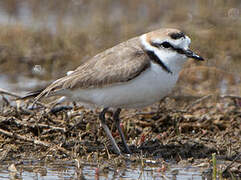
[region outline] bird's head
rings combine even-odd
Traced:
[[[187,58],[191,58],[195,60],[201,61],[205,60],[203,58],[192,51],[189,47],[191,42],[190,38],[181,31],[176,29],[158,29],[160,30],[153,31],[148,33],[141,36],[141,42],[143,49],[148,53],[153,55],[151,56],[156,56],[156,60],[163,61],[161,62],[171,69],[175,68],[171,66],[182,66],[186,60]]]

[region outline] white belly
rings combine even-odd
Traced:
[[[139,77],[125,83],[120,84],[116,84],[116,85],[103,88],[94,89],[80,89],[72,91],[67,91],[71,93],[72,99],[82,102],[83,104],[99,106],[99,107],[128,108],[139,108],[147,106],[154,103],[158,101],[169,93],[175,85],[179,74],[175,73],[171,74],[164,71],[159,65],[155,64],[151,64],[151,68],[142,73]]]

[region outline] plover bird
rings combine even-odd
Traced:
[[[83,104],[89,106],[95,106],[103,108],[99,116],[100,121],[102,126],[110,140],[114,149],[117,154],[121,154],[121,151],[111,133],[106,123],[105,115],[109,108],[114,109],[113,118],[114,122],[117,128],[125,148],[126,152],[131,153],[121,129],[119,116],[122,108],[141,108],[152,104],[160,100],[170,92],[176,84],[178,77],[183,65],[189,57],[198,60],[204,60],[188,48],[191,42],[190,38],[181,31],[176,29],[159,29],[128,40],[102,52],[91,58],[83,64],[63,77],[55,81],[42,91],[36,94],[35,102],[41,98],[49,95],[62,94],[66,95]]]

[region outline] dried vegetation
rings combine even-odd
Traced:
[[[208,166],[213,153],[217,153],[217,159],[224,162],[219,169],[224,170],[228,162],[237,159],[227,171],[241,176],[241,162],[240,158],[241,148],[241,76],[240,72],[241,66],[241,19],[239,10],[241,5],[238,0],[202,1],[195,2],[186,0],[179,3],[173,0],[153,1],[112,1],[108,0],[98,1],[62,1],[57,5],[45,0],[41,1],[25,1],[31,11],[34,21],[44,23],[40,25],[31,25],[18,22],[19,15],[17,10],[22,4],[18,1],[13,0],[0,3],[10,17],[17,20],[12,23],[0,24],[0,72],[14,79],[20,74],[28,77],[48,80],[63,76],[65,72],[72,69],[93,55],[122,41],[150,30],[162,27],[175,27],[184,30],[192,39],[192,48],[208,60],[202,64],[197,64],[191,61],[187,63],[185,68],[182,72],[177,86],[172,95],[159,103],[141,111],[127,110],[121,114],[123,120],[122,126],[134,155],[133,161],[138,161],[140,154],[147,158],[171,159],[181,163],[185,160],[194,164],[201,159],[204,159]],[[80,158],[84,160],[102,162],[115,156],[115,162],[123,165],[124,161],[112,154],[111,146],[98,122],[98,113],[83,108],[71,102],[63,105],[51,106],[47,104],[39,105],[34,110],[29,109],[30,102],[18,102],[14,106],[7,94],[2,92],[0,112],[0,161],[35,157],[45,160]],[[115,138],[120,139],[109,117],[109,124]],[[45,73],[36,73],[33,69],[35,65],[40,65]],[[55,19],[54,23],[50,21],[50,17]]]

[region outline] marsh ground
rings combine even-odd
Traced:
[[[195,1],[185,0],[181,2],[176,0],[150,1],[115,1],[105,0],[100,2],[92,1],[58,1],[58,4],[47,1],[18,1],[0,1],[0,72],[0,88],[4,88],[21,95],[25,92],[42,87],[55,79],[65,75],[65,72],[73,69],[90,57],[129,38],[160,27],[173,27],[184,30],[192,39],[192,47],[207,60],[203,63],[196,63],[190,60],[182,71],[178,84],[170,97],[150,107],[140,110],[126,110],[122,112],[122,126],[125,132],[134,155],[132,161],[140,164],[142,154],[144,159],[153,159],[162,164],[167,160],[194,165],[202,165],[207,169],[211,167],[211,154],[216,153],[220,171],[224,169],[230,161],[234,160],[241,151],[241,49],[241,3],[237,0],[223,1]],[[15,160],[19,164],[29,157],[49,161],[75,159],[82,162],[98,162],[99,166],[110,159],[116,161],[110,161],[112,167],[125,166],[125,158],[118,158],[113,154],[109,143],[98,122],[98,110],[90,111],[71,102],[56,106],[53,110],[61,110],[54,113],[45,101],[46,106],[33,110],[28,109],[29,102],[21,102],[20,106],[12,97],[2,93],[0,117],[0,130],[1,162]],[[234,174],[241,177],[240,156],[228,170]],[[118,139],[118,135],[110,119],[109,123],[114,135]],[[57,108],[64,105],[64,109]]]

